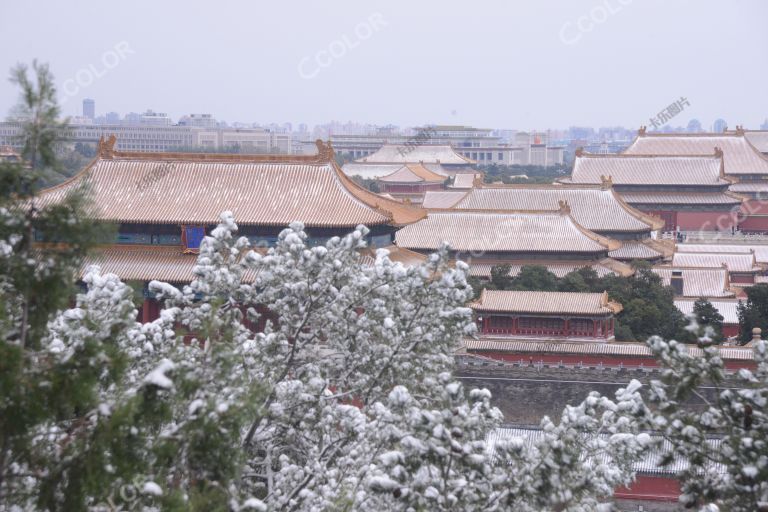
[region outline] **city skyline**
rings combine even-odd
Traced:
[[[545,10],[529,3],[480,3],[468,8],[457,3],[426,3],[400,5],[396,2],[347,3],[332,13],[319,5],[257,7],[238,3],[200,19],[194,5],[174,3],[152,5],[153,18],[146,19],[145,3],[101,7],[94,2],[46,5],[50,13],[33,31],[13,20],[30,18],[37,3],[8,5],[0,26],[0,42],[15,50],[0,57],[0,69],[7,71],[18,62],[48,61],[56,78],[65,116],[79,115],[83,98],[96,98],[96,115],[109,111],[142,112],[150,107],[177,118],[194,112],[209,113],[228,122],[323,124],[335,119],[382,125],[413,126],[436,124],[535,130],[573,126],[650,126],[652,117],[683,96],[691,105],[670,124],[685,126],[690,119],[699,119],[706,129],[718,118],[756,130],[768,115],[768,101],[762,91],[768,71],[760,66],[768,40],[760,25],[768,11],[765,2],[740,2],[737,9],[723,9],[715,2],[631,2],[627,0],[598,1],[560,2]],[[18,97],[12,85],[3,79],[0,83],[0,112],[5,116]],[[163,26],[152,24],[152,19],[165,19]]]
[[[577,131],[590,130],[596,133],[604,131],[636,131],[641,125],[637,127],[617,125],[597,126],[579,126],[575,125],[550,127],[534,130],[516,127],[482,127],[462,125],[424,123],[419,125],[407,126],[396,125],[391,123],[379,124],[358,122],[352,119],[344,121],[336,119],[329,120],[315,124],[289,120],[277,121],[233,121],[218,118],[215,114],[190,111],[174,119],[166,113],[148,109],[143,112],[117,112],[113,110],[98,110],[94,98],[84,98],[80,112],[70,116],[64,116],[73,124],[84,122],[93,122],[97,124],[143,124],[141,118],[148,115],[159,118],[167,118],[168,125],[174,126],[187,124],[195,126],[194,120],[205,119],[208,127],[247,127],[271,129],[280,128],[281,131],[296,132],[309,132],[335,125],[348,126],[360,128],[392,129],[399,132],[417,129],[430,126],[443,126],[464,127],[483,130],[506,131],[529,131],[543,133],[551,131]],[[676,123],[665,123],[656,128],[662,131],[719,132],[734,129],[739,126],[748,130],[768,130],[768,117],[756,126],[747,126],[736,124],[731,124],[725,119],[719,117],[709,123],[696,119],[677,118]],[[647,129],[654,130],[653,126]]]

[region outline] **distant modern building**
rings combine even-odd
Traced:
[[[727,129],[727,123],[725,120],[721,119],[717,119],[713,124],[713,132],[717,133],[721,133],[726,131]]]
[[[140,124],[144,125],[161,126],[170,126],[173,124],[171,119],[167,113],[161,113],[155,112],[151,110],[147,110],[146,112],[142,114],[140,120]]]
[[[690,133],[698,133],[703,131],[702,127],[701,122],[696,119],[692,119],[688,124],[686,128],[686,131]]]
[[[163,115],[159,115],[156,123],[142,124],[123,123],[117,124],[99,124],[71,123],[62,133],[62,138],[65,143],[85,143],[96,144],[102,138],[107,138],[112,135],[117,136],[117,149],[121,151],[164,152],[187,150],[198,147],[214,151],[236,150],[242,153],[270,153],[293,154],[292,136],[288,133],[277,134],[262,128],[236,129],[218,128],[207,129],[198,127],[166,124],[162,119]],[[8,145],[20,150],[18,135],[22,132],[18,122],[0,122],[0,145]]]
[[[214,129],[218,126],[216,120],[212,114],[191,114],[183,117],[179,121],[179,125],[191,126],[210,129]]]
[[[476,162],[462,155],[449,145],[437,145],[417,143],[400,145],[388,144],[383,145],[374,152],[344,166],[344,172],[351,176],[356,175],[367,178],[378,178],[396,171],[405,164],[419,164],[438,174],[452,176],[461,171],[472,171]]]
[[[526,132],[515,132],[513,143],[507,143],[498,135],[494,135],[492,130],[461,126],[428,125],[414,129],[412,134],[402,134],[389,130],[370,135],[356,135],[333,134],[329,137],[337,152],[349,154],[358,159],[371,155],[385,145],[447,145],[453,147],[456,152],[469,159],[476,161],[478,165],[538,165],[555,166],[564,164],[564,146],[548,146],[546,134],[530,134]]]
[[[83,117],[90,119],[95,119],[95,101],[92,99],[84,99],[82,103],[83,111]]]

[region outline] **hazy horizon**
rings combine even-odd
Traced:
[[[755,130],[768,116],[768,99],[765,95],[768,3],[758,0],[729,3],[712,1],[602,0],[535,2],[337,2],[333,4],[224,2],[215,6],[200,1],[109,4],[81,1],[63,3],[34,1],[6,3],[0,23],[0,42],[6,50],[0,58],[0,70],[7,76],[12,66],[37,60],[49,63],[56,78],[65,116],[80,115],[82,98],[94,98],[98,116],[113,110],[122,114],[150,109],[178,118],[189,113],[209,113],[227,122],[290,123],[320,124],[332,121],[414,126],[432,123],[520,129],[649,125],[649,119],[683,97],[691,104],[668,123],[683,126],[696,117],[707,130],[718,117]],[[18,99],[17,88],[4,79],[0,83],[0,112],[4,118]]]

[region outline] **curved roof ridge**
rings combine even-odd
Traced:
[[[364,188],[358,184],[343,172],[334,159],[329,162],[337,177],[347,192],[367,206],[385,213],[395,224],[400,225],[407,224],[418,221],[426,216],[426,211],[395,200],[386,198],[372,192]]]
[[[616,250],[622,247],[622,243],[617,240],[602,236],[586,228],[577,222],[573,217],[569,209],[567,209],[565,215],[574,226],[586,236],[601,245],[605,247],[610,251]],[[567,203],[565,203],[565,204],[567,208]]]
[[[613,186],[607,189],[622,206],[624,208],[631,214],[643,222],[647,224],[654,230],[661,230],[665,225],[665,221],[659,217],[648,214],[628,204],[621,195],[617,193]]]

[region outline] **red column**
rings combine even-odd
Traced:
[[[569,323],[569,319],[567,318],[564,320],[563,335],[567,337],[569,334],[569,327],[570,329]]]
[[[150,318],[150,299],[146,298],[145,297],[143,302],[142,309],[142,323],[148,323],[151,321]]]
[[[592,337],[597,337],[597,321],[593,319],[592,321],[593,323]]]

